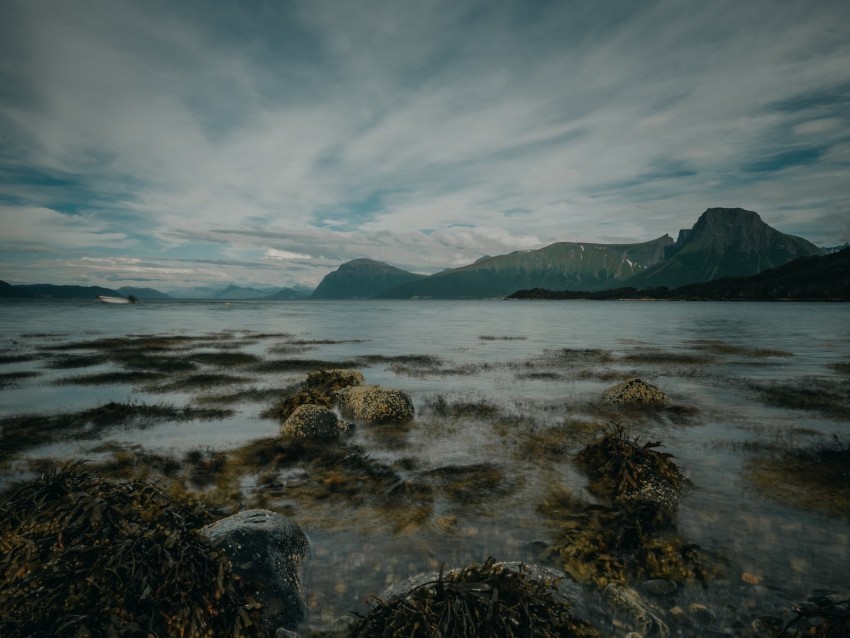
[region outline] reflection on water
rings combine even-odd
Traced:
[[[437,499],[426,521],[398,529],[391,521],[336,502],[315,508],[303,522],[316,548],[306,579],[313,627],[326,627],[348,610],[363,610],[366,597],[419,572],[495,556],[509,560],[534,561],[550,532],[535,508],[555,483],[586,497],[585,480],[570,460],[582,441],[581,423],[603,422],[612,417],[597,406],[599,394],[621,376],[634,373],[659,386],[689,412],[665,412],[629,424],[637,435],[662,442],[695,485],[682,499],[679,516],[680,535],[724,554],[733,568],[728,581],[689,595],[699,602],[725,603],[761,596],[775,606],[818,588],[846,589],[850,553],[846,519],[800,510],[766,497],[749,483],[744,466],[757,450],[821,444],[835,434],[849,445],[847,419],[810,410],[791,410],[767,404],[753,389],[753,383],[793,382],[806,377],[847,382],[830,364],[850,361],[850,308],[845,304],[434,301],[424,302],[149,302],[127,307],[78,302],[17,302],[0,304],[0,342],[5,353],[37,354],[36,360],[0,364],[0,372],[39,372],[0,388],[0,415],[81,410],[111,401],[185,404],[198,398],[191,392],[165,394],[127,385],[59,385],[54,382],[69,375],[110,370],[108,365],[69,371],[47,367],[44,348],[78,340],[132,334],[289,334],[303,340],[346,340],[341,343],[312,344],[294,357],[339,361],[360,357],[367,382],[400,388],[412,396],[419,416],[413,427],[389,437],[361,427],[353,439],[381,463],[414,457],[420,472],[449,465],[496,463],[515,487],[477,504]],[[88,455],[103,440],[140,445],[156,453],[180,455],[193,448],[230,449],[277,432],[277,423],[258,417],[263,404],[235,403],[235,415],[218,421],[157,424],[145,429],[115,428],[93,441],[57,442],[26,452],[31,458]],[[440,417],[428,406],[433,397],[487,403],[497,407],[499,417]],[[529,444],[528,429],[577,428],[562,453],[540,456]],[[248,385],[280,389],[303,378],[303,372],[261,374]],[[242,351],[277,359],[270,348],[281,339],[269,337],[246,343]],[[384,358],[414,354],[438,357],[429,367],[404,366]],[[206,396],[235,391],[240,387],[205,389]],[[741,583],[742,572],[756,577]]]

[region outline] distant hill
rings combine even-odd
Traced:
[[[777,267],[747,277],[725,277],[713,281],[690,284],[673,289],[657,288],[640,290],[628,287],[604,291],[556,291],[541,289],[518,291],[510,295],[510,299],[639,299],[644,298],[690,300],[831,300],[850,301],[850,247],[840,251],[820,256],[804,256]]]
[[[97,295],[117,296],[121,296],[116,290],[95,286],[62,285],[40,284],[32,284],[30,285],[19,285],[10,287],[23,294],[14,296],[35,298],[58,299],[94,299]]]
[[[170,295],[164,293],[153,288],[141,287],[124,286],[117,289],[122,296],[128,297],[128,296],[132,295],[138,299],[171,299]]]
[[[22,290],[18,287],[10,284],[4,281],[0,281],[0,298],[32,298],[32,294]]]
[[[279,290],[276,292],[263,298],[266,300],[291,300],[306,299],[312,292],[308,289],[291,287],[287,287]]]
[[[666,235],[648,242],[632,244],[603,244],[559,242],[537,250],[522,251],[499,256],[480,259],[473,264],[445,271],[392,288],[378,296],[389,298],[472,298],[501,297],[521,288],[539,287],[565,289],[601,290],[614,286],[657,263],[663,259],[665,248],[673,244],[673,239]]]
[[[421,279],[426,276],[409,272],[382,262],[363,258],[344,263],[337,270],[326,275],[311,295],[309,299],[339,299],[372,298],[387,290],[396,286]]]
[[[692,283],[711,281],[724,277],[747,276],[784,264],[799,257],[822,254],[822,250],[805,239],[782,233],[766,224],[757,213],[739,208],[710,208],[705,211],[691,229],[680,231],[677,241],[668,251],[665,259],[643,272],[637,274],[623,283],[627,286],[642,289],[664,286],[672,288]]]
[[[243,287],[232,284],[223,289],[213,294],[211,298],[227,300],[252,300],[263,299],[276,292],[276,289],[270,288],[263,288]]]

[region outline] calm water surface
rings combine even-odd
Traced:
[[[813,376],[828,381],[842,378],[829,365],[850,360],[850,304],[631,302],[407,301],[311,302],[145,302],[129,307],[76,302],[0,302],[0,342],[6,353],[30,352],[42,345],[128,334],[288,333],[304,339],[357,341],[319,345],[299,356],[332,361],[373,354],[389,356],[423,354],[438,356],[448,365],[467,366],[468,374],[412,374],[383,363],[361,367],[369,383],[393,386],[409,392],[419,412],[435,394],[458,400],[488,400],[515,414],[527,413],[541,423],[556,423],[581,412],[615,381],[573,373],[533,378],[520,374],[524,363],[557,349],[602,349],[619,358],[613,372],[633,372],[664,389],[676,404],[697,408],[697,416],[683,423],[665,417],[639,427],[640,435],[662,441],[695,485],[681,500],[679,533],[705,547],[723,551],[737,570],[758,574],[768,589],[764,596],[795,597],[819,588],[849,588],[850,554],[847,520],[793,508],[766,497],[750,485],[743,470],[757,445],[822,444],[835,435],[850,444],[849,422],[810,411],[785,410],[765,404],[746,384],[750,381],[794,381]],[[356,439],[378,458],[411,455],[432,466],[490,461],[505,465],[510,473],[528,477],[521,492],[500,503],[465,513],[449,532],[433,524],[410,533],[366,532],[354,522],[348,530],[319,525],[307,529],[316,549],[306,578],[314,609],[313,627],[329,626],[337,615],[362,607],[362,598],[390,583],[447,561],[450,566],[492,554],[505,559],[533,560],[533,542],[546,538],[546,530],[534,514],[534,504],[548,486],[531,459],[514,458],[494,443],[485,423],[432,431],[413,428],[401,450],[377,443],[368,431],[358,431]],[[40,361],[0,365],[0,372],[35,371],[40,375],[0,388],[0,415],[85,409],[111,401],[190,402],[191,395],[151,395],[127,385],[84,387],[52,384],[69,371],[45,368]],[[111,431],[104,439],[177,455],[196,447],[227,448],[277,433],[278,423],[257,417],[263,405],[245,404],[226,420]],[[791,356],[722,356],[707,365],[623,363],[625,357],[643,352],[694,353],[697,342],[709,340],[734,346],[785,351]],[[30,457],[85,457],[99,441],[60,442],[27,452]],[[553,467],[558,480],[581,492],[585,480],[567,463]],[[248,346],[245,351],[263,354],[262,345]],[[296,373],[273,382],[299,380]],[[15,477],[7,471],[0,481]]]

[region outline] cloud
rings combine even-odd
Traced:
[[[173,268],[154,275],[204,279],[210,272],[181,273],[176,260],[186,256],[220,262],[215,275],[243,283],[314,281],[345,259],[368,256],[421,272],[561,240],[642,241],[689,226],[706,207],[728,203],[753,209],[781,230],[794,228],[813,240],[832,244],[844,228],[830,213],[850,207],[850,117],[846,111],[850,4],[837,0],[808,5],[762,0],[704,4],[669,0],[583,5],[573,3],[391,2],[385,0],[269,2],[250,9],[224,2],[136,3],[93,0],[82,7],[59,1],[0,5],[0,219],[4,250],[86,251],[88,255],[175,259]],[[66,282],[83,271],[42,271]],[[32,258],[28,272],[58,267]]]

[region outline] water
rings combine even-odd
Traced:
[[[516,416],[524,416],[541,427],[571,419],[601,420],[597,398],[617,374],[634,373],[664,389],[676,404],[696,408],[696,414],[680,420],[665,414],[634,425],[639,436],[662,441],[695,485],[682,499],[679,518],[680,535],[726,554],[734,569],[728,589],[730,598],[740,594],[739,572],[755,573],[776,600],[789,600],[818,588],[846,589],[850,570],[850,544],[846,519],[796,508],[765,496],[752,485],[745,470],[757,449],[824,444],[834,435],[849,444],[848,420],[809,410],[791,410],[769,405],[747,383],[788,382],[814,377],[826,383],[847,380],[829,365],[850,361],[850,305],[811,303],[420,301],[298,302],[145,302],[131,307],[75,302],[7,302],[0,304],[0,341],[6,354],[44,353],[38,348],[74,341],[121,335],[286,333],[302,340],[332,340],[338,343],[314,344],[298,357],[336,361],[365,356],[431,355],[441,358],[441,373],[379,361],[360,367],[369,382],[400,388],[411,395],[421,420],[392,443],[362,427],[354,439],[382,461],[413,455],[424,468],[494,461],[523,485],[511,494],[467,508],[441,503],[423,526],[392,530],[381,521],[339,520],[358,513],[329,503],[324,519],[316,512],[304,523],[316,551],[306,577],[315,627],[329,626],[338,615],[363,606],[363,598],[391,583],[445,562],[450,566],[492,555],[507,559],[534,560],[533,541],[546,540],[548,530],[534,509],[553,480],[584,494],[584,478],[567,458],[547,465],[514,453],[523,433],[495,435],[486,418],[445,422],[428,415],[428,400],[440,394],[448,400],[485,400]],[[113,429],[93,440],[55,443],[26,451],[26,458],[90,456],[98,443],[136,444],[158,453],[180,455],[192,448],[230,449],[277,433],[278,424],[258,416],[264,404],[238,403],[235,415],[221,421],[160,424],[146,429]],[[0,373],[39,372],[0,389],[0,416],[86,409],[111,401],[191,403],[192,393],[152,394],[131,385],[55,385],[56,379],[105,369],[55,370],[42,359],[0,365]],[[588,375],[578,367],[553,366],[546,353],[563,349],[602,349],[614,359],[587,362]],[[262,375],[260,386],[282,387],[303,377],[301,373]],[[282,337],[246,341],[243,351],[270,357],[266,350]],[[699,341],[724,343],[725,353],[701,351]],[[17,477],[15,468],[0,471],[0,482]],[[641,355],[660,351],[669,357],[655,362]],[[711,361],[697,363],[676,356],[709,356]],[[753,349],[781,351],[752,357]]]

